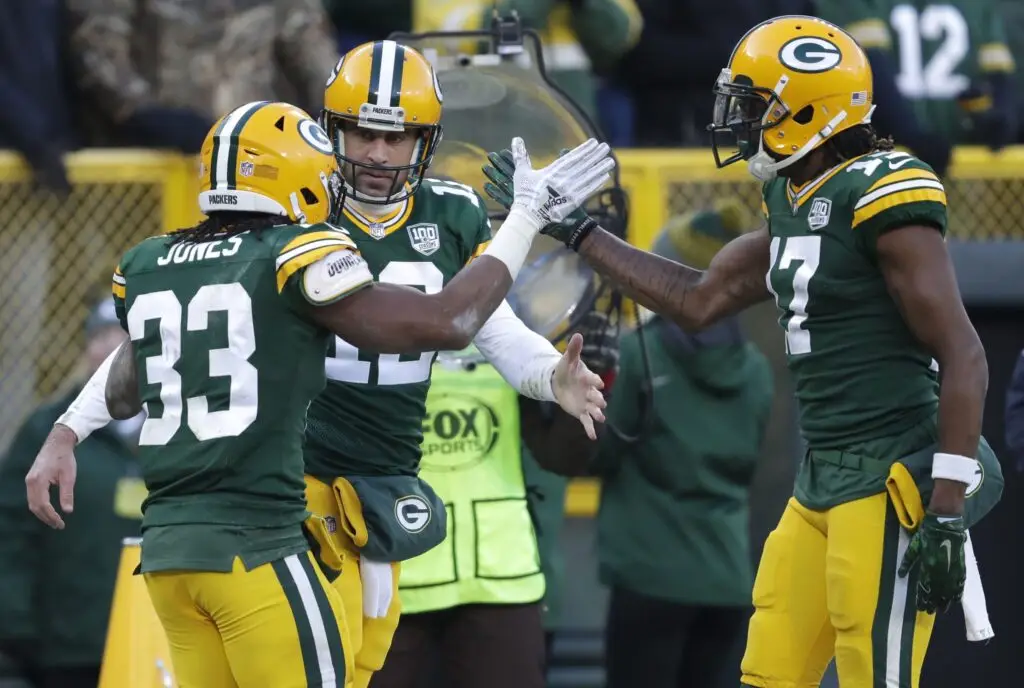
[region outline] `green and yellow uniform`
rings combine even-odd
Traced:
[[[801,430],[809,448],[800,468],[794,495],[766,544],[753,590],[754,610],[744,664],[744,683],[756,686],[816,686],[834,653],[840,674],[853,686],[894,685],[916,687],[935,616],[916,612],[913,595],[916,573],[900,579],[896,572],[911,533],[920,522],[929,496],[931,459],[936,449],[937,367],[929,353],[914,338],[890,295],[878,264],[876,245],[882,233],[920,224],[946,232],[946,195],[942,184],[928,166],[906,153],[890,152],[864,155],[836,166],[798,189],[782,177],[764,185],[763,199],[771,240],[771,267],[766,279],[776,298],[801,412]],[[966,521],[970,524],[981,518],[999,498],[1002,480],[998,464],[984,439],[978,453],[983,472],[968,490]]]
[[[307,515],[304,497],[302,442],[306,407],[326,383],[321,359],[329,341],[327,332],[312,322],[299,277],[306,266],[333,252],[351,250],[352,241],[332,227],[289,225],[231,235],[217,241],[174,243],[167,235],[143,241],[125,254],[112,280],[118,317],[132,339],[141,399],[148,412],[139,440],[140,464],[149,493],[143,505],[142,572],[172,647],[194,648],[181,656],[206,657],[202,667],[175,667],[183,682],[194,671],[208,676],[207,685],[292,685],[298,680],[342,686],[347,658],[341,655],[342,602],[313,561],[302,527]],[[227,627],[239,629],[228,637],[220,632]]]
[[[382,665],[402,611],[397,591],[399,562],[426,552],[446,538],[446,516],[444,505],[427,483],[417,478],[431,371],[437,351],[408,356],[362,351],[335,336],[328,346],[326,364],[327,386],[309,405],[304,449],[309,509],[332,525],[332,536],[320,543],[320,560],[335,578],[334,585],[343,598],[361,680]],[[437,293],[486,246],[492,234],[484,202],[470,186],[427,178],[412,196],[400,202],[385,216],[371,218],[362,214],[354,204],[347,204],[338,223],[354,238],[376,281],[418,288],[429,294]],[[361,555],[378,562],[394,562],[394,599],[385,618],[363,618],[362,586],[358,562]]]

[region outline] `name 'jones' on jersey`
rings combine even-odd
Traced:
[[[801,412],[801,430],[811,448],[836,448],[904,431],[937,411],[937,368],[929,353],[912,336],[888,290],[876,260],[876,241],[885,232],[911,225],[931,226],[944,234],[946,226],[946,199],[943,186],[927,165],[906,153],[888,152],[867,155],[844,162],[796,190],[781,177],[764,185],[763,197],[771,238],[771,266],[767,279],[780,311],[779,321],[785,332],[789,368],[794,375]]]
[[[327,387],[308,408],[305,447],[306,471],[319,478],[330,479],[343,475],[416,474],[421,454],[420,446],[431,368],[437,352],[414,355],[383,354],[359,350],[338,337],[333,340],[326,363]],[[416,193],[387,215],[374,221],[347,206],[340,224],[352,236],[377,281],[419,288],[429,294],[439,292],[473,257],[481,253],[492,232],[483,201],[470,186],[426,178]]]

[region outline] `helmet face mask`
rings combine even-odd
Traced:
[[[730,69],[724,69],[714,87],[715,99],[712,123],[707,127],[711,135],[712,151],[718,168],[743,160],[749,160],[761,150],[761,138],[764,130],[777,126],[790,114],[787,107],[773,90],[753,85],[748,77],[741,75],[732,80]],[[736,149],[735,153],[725,156],[723,150]]]
[[[421,183],[441,139],[442,96],[435,72],[429,62],[415,50],[391,40],[384,40],[360,45],[342,57],[327,81],[321,123],[332,143],[342,171],[345,195],[357,201],[374,204],[389,204],[404,200],[415,193]],[[405,132],[415,138],[409,159],[394,163],[384,164],[369,161],[346,145],[346,134],[362,132],[372,139],[392,133]],[[369,193],[360,190],[360,174],[389,179],[391,183],[381,192]]]
[[[343,183],[343,197],[348,196],[355,200],[369,203],[388,204],[402,200],[415,192],[425,176],[427,168],[434,155],[439,138],[423,128],[412,126],[390,129],[358,123],[349,119],[329,114],[325,118],[326,129],[332,142],[341,171]],[[386,164],[368,161],[360,151],[364,144],[358,139],[353,143],[354,135],[366,141],[366,145],[374,145],[376,139],[385,138],[384,144],[389,150],[403,146],[405,140],[411,141],[412,145],[406,162],[398,164]],[[362,190],[362,174],[389,181],[386,185],[370,184],[384,187],[379,191]],[[405,133],[409,138],[395,143],[387,140],[395,133]]]

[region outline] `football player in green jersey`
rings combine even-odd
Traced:
[[[331,344],[326,363],[327,387],[309,406],[305,445],[307,496],[310,510],[338,524],[329,543],[322,543],[321,558],[328,570],[339,572],[334,585],[341,591],[357,651],[354,687],[364,688],[383,663],[401,613],[397,591],[400,562],[418,555],[438,544],[447,535],[445,508],[429,485],[418,478],[427,396],[437,346],[406,356],[394,356],[338,336]],[[418,51],[389,39],[360,45],[343,57],[328,79],[321,122],[333,142],[342,168],[345,200],[338,224],[349,232],[378,282],[407,284],[435,294],[488,247],[492,233],[484,200],[468,185],[426,177],[441,135],[442,93],[433,67]],[[523,396],[557,402],[593,435],[592,416],[599,417],[600,381],[581,365],[575,368],[546,339],[530,331],[504,302],[474,338],[474,345]]]
[[[607,147],[590,140],[576,149],[575,161],[534,171],[524,161],[517,173],[535,192],[521,197],[519,223],[506,224],[475,262],[442,288],[429,293],[375,280],[348,233],[327,222],[340,207],[343,181],[327,134],[305,112],[284,103],[253,102],[231,111],[214,126],[202,148],[199,205],[208,218],[192,229],[145,240],[126,252],[113,276],[114,304],[132,342],[106,362],[105,404],[115,418],[148,410],[138,444],[148,493],[144,506],[141,572],[168,638],[179,683],[184,686],[341,686],[351,681],[355,654],[348,642],[343,599],[314,560],[307,537],[328,543],[327,522],[307,515],[302,447],[306,408],[325,383],[323,357],[331,332],[368,349],[396,355],[466,345],[505,296],[547,214],[566,212],[603,184],[612,165]],[[69,512],[75,457],[41,453],[26,479],[31,509],[55,528],[64,525],[49,502],[49,486],[58,483],[63,509]],[[550,194],[571,199],[564,206],[550,203]]]
[[[980,432],[987,382],[986,354],[962,304],[946,243],[946,196],[942,183],[926,165],[877,138],[870,125],[872,79],[863,49],[842,29],[814,17],[786,16],[758,24],[740,40],[715,86],[717,97],[712,127],[714,154],[719,167],[745,160],[752,175],[762,183],[766,225],[727,244],[703,272],[637,250],[600,229],[583,212],[542,230],[561,239],[643,305],[693,331],[775,295],[801,411],[801,430],[807,445],[792,498],[764,549],[753,592],[754,606],[740,680],[746,685],[785,688],[817,685],[833,656],[843,688],[916,687],[936,613],[962,597],[969,574],[967,528],[989,511],[1002,494],[1000,467]],[[505,155],[492,152],[489,193],[498,200],[514,188]],[[970,639],[992,637],[985,622],[967,627]],[[739,149],[727,156],[723,139],[734,135]]]

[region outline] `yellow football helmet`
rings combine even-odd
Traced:
[[[202,212],[227,211],[263,213],[286,216],[294,222],[313,224],[329,220],[340,209],[342,180],[329,138],[317,122],[301,109],[287,103],[262,101],[249,103],[233,110],[213,125],[202,146],[199,171],[200,177],[199,207]]]
[[[434,69],[418,51],[390,40],[381,40],[357,46],[342,57],[328,78],[320,121],[334,145],[336,154],[342,162],[351,165],[352,174],[367,168],[393,173],[394,179],[389,195],[375,198],[356,191],[354,181],[346,179],[345,192],[356,200],[371,203],[393,203],[412,195],[419,186],[441,139],[442,94]],[[415,131],[419,137],[408,165],[376,166],[351,159],[345,155],[344,132],[347,125],[386,132]],[[408,184],[400,184],[401,173],[408,171]]]
[[[709,127],[716,164],[721,167],[746,159],[750,172],[759,180],[768,181],[836,134],[857,125],[870,122],[872,109],[872,73],[866,54],[851,36],[833,24],[808,16],[782,16],[763,22],[745,34],[734,49],[728,65],[721,73],[714,88],[716,96],[713,121]],[[722,136],[734,136],[739,151],[725,159],[720,149]]]

